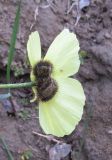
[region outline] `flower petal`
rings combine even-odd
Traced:
[[[34,67],[41,58],[41,50],[40,39],[39,34],[36,30],[35,32],[32,32],[29,37],[28,43],[27,44],[27,48],[28,56],[30,63],[33,69]]]
[[[36,101],[38,97],[37,96],[37,89],[34,85],[32,88],[32,90],[34,94],[34,96],[32,100],[29,101],[32,103]],[[32,82],[35,82],[36,80],[36,78],[33,72],[33,68],[30,74],[30,78]]]
[[[66,77],[70,76],[74,74],[78,71],[80,65],[79,54],[78,56],[79,47],[79,43],[77,39],[75,34],[70,32],[68,29],[64,29],[55,39],[49,48],[47,53],[44,59],[50,61],[54,66],[54,76],[61,76]]]
[[[50,100],[46,102],[40,102],[39,107],[39,118],[40,124],[46,134],[50,134],[54,135],[58,137],[62,137],[65,135],[69,135],[75,128],[81,119],[83,112],[83,107],[85,103],[85,97],[83,89],[79,81],[75,80],[71,78],[66,78],[64,79],[57,79],[57,80],[59,87],[57,92],[55,96]]]

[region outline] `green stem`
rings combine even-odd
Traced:
[[[5,141],[1,136],[0,139],[4,147],[4,149],[5,149],[8,156],[8,160],[14,160],[14,159],[6,143],[5,142]]]
[[[18,88],[31,87],[36,85],[36,83],[34,82],[25,82],[27,83],[22,83],[8,84],[0,84],[0,88],[5,88],[3,89],[10,88]]]

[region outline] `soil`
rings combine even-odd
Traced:
[[[112,0],[93,0],[90,5],[81,11],[81,17],[77,26],[75,26],[76,18],[76,11],[75,7],[67,14],[68,10],[72,4],[67,0],[54,0],[52,5],[47,8],[40,6],[46,5],[47,1],[34,0],[30,1],[24,0],[22,2],[19,32],[17,40],[15,56],[12,68],[12,76],[11,82],[21,82],[29,80],[29,66],[27,62],[26,45],[29,33],[35,30],[39,31],[42,43],[43,53],[44,54],[55,37],[64,27],[66,27],[75,32],[79,40],[81,51],[86,51],[86,56],[84,57],[84,61],[80,68],[77,78],[81,81],[87,98],[83,117],[80,123],[72,134],[60,139],[64,142],[72,146],[72,152],[63,160],[112,160]],[[31,151],[32,155],[30,160],[49,160],[49,155],[48,151],[55,143],[42,137],[33,135],[32,131],[42,133],[38,120],[38,111],[35,106],[37,104],[30,104],[29,100],[32,95],[31,89],[12,90],[13,100],[17,113],[17,117],[8,117],[6,113],[6,108],[4,108],[2,103],[0,103],[0,135],[5,141],[15,160],[21,160],[21,156],[27,151]],[[5,82],[5,77],[8,51],[17,4],[17,0],[1,0],[0,3],[0,72],[0,83]],[[0,160],[8,160],[7,155],[3,147],[2,143],[0,143]],[[35,11],[40,5],[36,19],[35,21],[34,17]],[[0,90],[0,94],[6,91]]]

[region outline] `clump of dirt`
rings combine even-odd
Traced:
[[[26,45],[29,33],[34,30],[38,30],[41,38],[43,53],[44,55],[55,36],[65,27],[67,27],[76,33],[80,43],[81,50],[86,51],[87,54],[77,76],[84,86],[85,93],[87,98],[84,115],[82,120],[75,131],[70,135],[63,138],[63,141],[72,145],[72,152],[65,160],[75,159],[86,160],[112,160],[112,97],[111,99],[112,92],[112,28],[111,30],[112,23],[112,4],[111,0],[103,0],[105,1],[97,0],[91,1],[91,5],[81,11],[81,18],[77,26],[75,26],[76,18],[76,11],[74,7],[68,15],[67,12],[72,3],[68,3],[68,0],[63,0],[53,1],[53,4],[49,7],[42,8],[41,5],[46,5],[46,1],[38,1],[32,0],[32,4],[29,0],[22,2],[21,15],[20,27],[17,41],[15,59],[13,66],[17,67],[20,66],[25,70],[23,77],[11,78],[15,81],[24,81],[29,74],[28,65],[26,61]],[[29,104],[29,97],[31,97],[31,90],[26,89],[24,90],[14,90],[13,94],[20,107],[18,111],[20,114],[15,118],[7,116],[3,108],[0,104],[0,134],[5,140],[15,159],[19,160],[23,152],[30,149],[33,155],[30,159],[33,160],[49,159],[47,149],[55,144],[41,137],[32,135],[32,131],[42,132],[39,123],[37,114],[38,112],[35,108],[36,104]],[[0,42],[1,46],[0,63],[0,70],[5,74],[7,61],[7,54],[16,10],[17,2],[13,0],[9,1],[5,1],[1,0],[0,5]],[[2,145],[0,143],[0,157],[2,160],[6,160],[7,156],[3,149]],[[35,21],[34,18],[35,10],[39,7],[38,14]],[[4,82],[4,78],[0,78],[0,82]],[[12,72],[14,70],[12,66]],[[26,117],[23,117],[25,113]]]

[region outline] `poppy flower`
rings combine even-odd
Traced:
[[[58,137],[62,137],[65,135],[69,135],[75,128],[81,119],[83,113],[83,109],[85,102],[85,96],[83,88],[79,81],[70,77],[71,76],[78,72],[80,66],[80,62],[78,53],[79,49],[79,43],[77,39],[75,34],[71,32],[67,29],[63,29],[63,30],[54,40],[50,46],[44,58],[42,58],[41,51],[41,47],[39,33],[36,31],[31,33],[28,40],[27,47],[28,57],[32,68],[31,73],[31,81],[35,82],[38,84],[32,88],[34,93],[34,98],[32,101],[38,100],[39,104],[39,119],[40,125],[46,134],[51,134]]]

